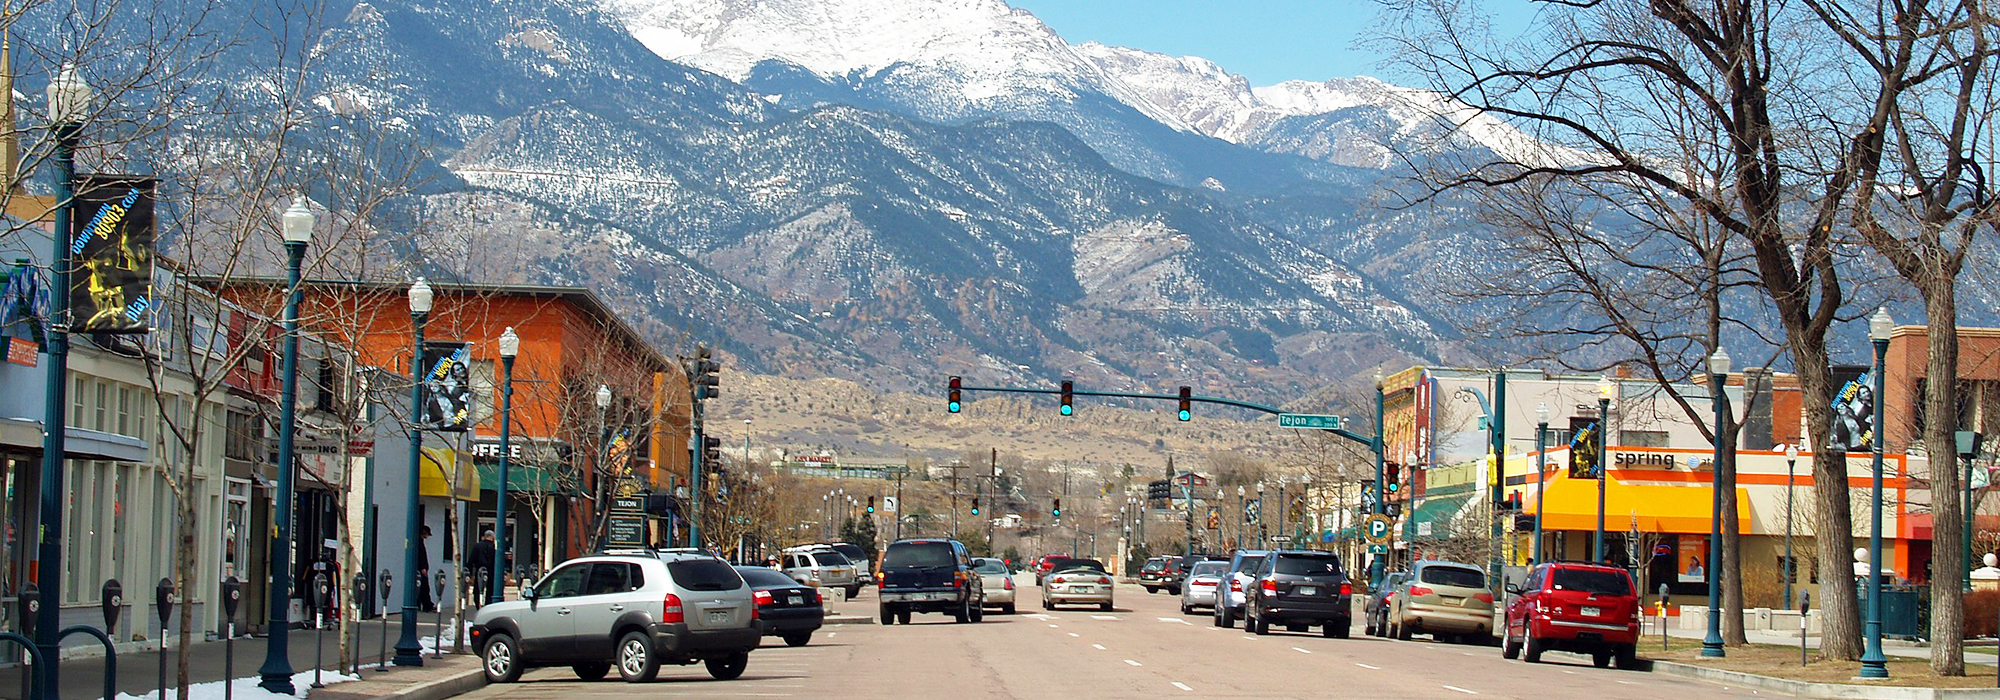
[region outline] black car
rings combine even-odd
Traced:
[[[765,635],[781,637],[789,646],[805,646],[813,633],[823,625],[824,616],[823,597],[815,588],[800,584],[781,572],[764,566],[739,565],[735,567],[746,583],[752,587],[754,603]]]
[[[912,613],[923,612],[949,613],[960,623],[983,620],[983,588],[981,576],[973,569],[972,558],[965,546],[956,540],[937,538],[899,540],[891,543],[885,551],[879,572],[878,611],[882,624],[909,624]]]
[[[1267,634],[1272,625],[1279,625],[1291,631],[1302,632],[1315,625],[1322,626],[1323,637],[1348,638],[1352,614],[1351,585],[1338,556],[1330,552],[1308,551],[1279,551],[1266,558],[1246,592],[1245,626],[1258,635]]]

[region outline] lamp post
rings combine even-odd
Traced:
[[[499,335],[498,346],[502,368],[500,446],[496,506],[494,570],[491,575],[490,600],[497,602],[504,600],[504,581],[509,553],[507,517],[511,447],[511,401],[513,368],[520,349],[520,338],[510,325]]]
[[[288,281],[282,319],[284,338],[280,406],[277,481],[274,497],[276,528],[269,550],[270,584],[268,615],[267,655],[260,669],[260,687],[277,694],[290,695],[294,692],[288,646],[292,535],[296,460],[294,455],[298,361],[298,311],[301,295],[301,266],[316,223],[304,197],[300,195],[282,215],[282,229],[287,258]]]
[[[605,493],[615,495],[617,485],[615,475],[611,469],[609,452],[612,442],[608,427],[607,414],[613,397],[610,388],[601,383],[593,395],[593,403],[597,412],[598,424],[598,465],[599,479],[611,478],[613,482]],[[601,518],[603,528],[598,539],[598,551],[604,551],[608,548],[609,514]]]
[[[1795,468],[1799,451],[1798,444],[1788,444],[1785,450],[1787,460],[1786,511],[1787,516],[1784,549],[1785,568],[1784,603],[1787,610],[1792,608],[1795,573],[1793,557],[1793,521],[1795,517],[1794,502]]]
[[[1267,515],[1265,506],[1266,486],[1265,482],[1258,481],[1258,500],[1259,506],[1257,523],[1258,527],[1258,544],[1260,549],[1267,547],[1266,519]]]
[[[1248,522],[1247,513],[1247,490],[1245,486],[1239,483],[1236,490],[1239,499],[1237,537],[1238,547],[1247,544],[1245,536]]]
[[[423,662],[417,628],[419,580],[426,573],[418,570],[417,552],[421,536],[421,524],[419,514],[423,405],[425,369],[422,354],[424,327],[432,307],[434,291],[420,276],[408,290],[407,297],[413,323],[413,342],[409,465],[406,488],[406,537],[404,545],[404,591],[400,625],[400,636],[395,645],[396,652],[393,663],[398,666],[422,666]]]
[[[1550,411],[1545,403],[1538,403],[1536,411],[1537,424],[1536,439],[1537,463],[1537,508],[1534,529],[1535,540],[1532,549],[1532,558],[1536,564],[1543,563],[1543,526],[1542,521],[1547,494],[1546,441]]]
[[[1972,539],[1975,527],[1975,512],[1976,500],[1973,491],[1974,462],[1982,436],[1978,432],[1961,430],[1954,433],[1957,454],[1964,464],[1963,503],[1964,522],[1961,540],[1962,551],[1961,570],[1962,591],[1971,592]]]
[[[1598,407],[1600,419],[1597,426],[1597,457],[1596,462],[1597,494],[1597,503],[1592,562],[1601,564],[1605,562],[1605,504],[1608,469],[1606,458],[1608,447],[1608,412],[1616,386],[1608,376],[1602,376],[1598,385],[1599,393]]]
[[[54,188],[56,206],[53,224],[47,348],[43,452],[40,474],[39,509],[40,533],[37,560],[37,586],[54,601],[61,590],[62,562],[62,510],[67,494],[64,486],[65,432],[69,314],[70,231],[73,206],[74,154],[80,139],[81,125],[94,94],[81,79],[74,64],[66,64],[49,84],[47,95],[55,143],[54,160],[57,169]],[[36,612],[35,643],[47,665],[36,695],[49,700],[56,698],[59,661],[60,605],[45,602]]]
[[[1883,395],[1886,355],[1894,323],[1885,308],[1879,308],[1869,319],[1869,334],[1874,350],[1874,362],[1871,400],[1873,411],[1871,443],[1872,463],[1871,527],[1867,581],[1867,619],[1865,627],[1865,645],[1859,676],[1865,678],[1889,678],[1881,642],[1881,577],[1883,510]]]
[[[1384,377],[1378,368],[1373,376],[1375,393],[1375,430],[1371,447],[1374,459],[1375,482],[1377,486],[1374,502],[1371,507],[1372,514],[1383,514],[1386,510],[1384,495],[1384,431],[1385,410]],[[1386,572],[1386,555],[1378,554],[1371,558],[1369,583],[1371,590],[1380,584]]]
[[[1490,492],[1488,510],[1490,523],[1489,568],[1489,582],[1496,595],[1504,595],[1503,574],[1503,561],[1501,549],[1503,531],[1499,508],[1505,492],[1506,438],[1507,372],[1503,368],[1494,374],[1494,391],[1491,408],[1492,416],[1489,422],[1489,427],[1493,458],[1492,468],[1488,474]]]
[[[1722,513],[1722,491],[1717,476],[1724,458],[1724,415],[1727,400],[1725,384],[1732,360],[1723,348],[1718,347],[1707,359],[1711,400],[1714,413],[1713,438],[1713,465],[1711,469],[1711,525],[1708,541],[1708,560],[1705,572],[1708,596],[1707,627],[1700,654],[1704,657],[1722,657],[1726,655],[1720,631],[1721,621],[1720,600],[1720,533]]]

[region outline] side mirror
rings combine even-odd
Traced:
[[[535,588],[535,581],[531,579],[527,579],[522,582],[520,593],[520,597],[525,600],[534,600],[537,596]]]
[[[1521,585],[1509,585],[1504,588],[1506,593],[1517,596],[1521,595],[1526,591]]]

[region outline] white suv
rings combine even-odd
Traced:
[[[568,665],[584,680],[599,680],[615,665],[624,681],[652,681],[663,662],[681,665],[703,662],[714,679],[731,680],[743,674],[750,651],[760,645],[762,636],[751,589],[727,561],[699,552],[641,551],[586,556],[562,563],[541,580],[523,585],[520,599],[481,606],[474,619],[471,639],[490,682],[513,682],[527,668]]]
[[[864,583],[859,580],[857,567],[847,556],[825,544],[787,549],[780,556],[779,569],[788,576],[802,584],[815,587],[846,589],[848,597],[853,597]]]

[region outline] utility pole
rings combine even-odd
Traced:
[[[997,501],[1002,496],[999,492],[998,478],[1001,474],[997,464],[997,448],[990,448],[989,474],[994,481],[995,491],[993,499]],[[987,544],[990,556],[998,552],[994,544],[994,519],[990,514],[985,516]],[[987,507],[992,509],[995,504],[989,500]]]
[[[903,497],[903,481],[906,469],[897,471],[896,492],[896,506],[894,510],[895,526],[895,540],[902,539],[903,510],[904,506]]]
[[[953,461],[949,466],[951,475],[949,479],[950,487],[951,519],[951,528],[950,537],[957,538],[959,533],[959,518],[958,499],[959,491],[959,470],[964,467],[961,461]]]

